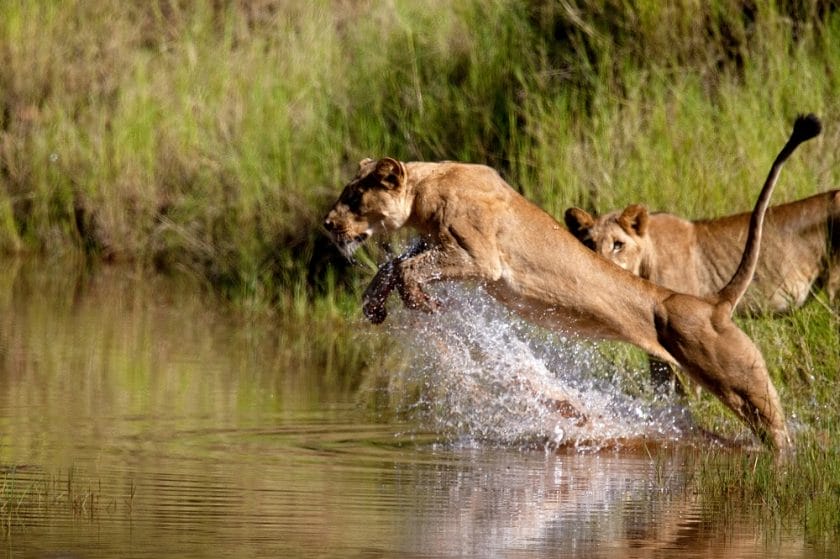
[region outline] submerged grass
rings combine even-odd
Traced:
[[[358,312],[357,294],[368,273],[347,269],[318,229],[322,215],[361,157],[387,155],[408,159],[456,159],[491,164],[527,196],[558,217],[571,204],[599,212],[638,201],[694,219],[748,210],[797,112],[816,112],[826,122],[823,136],[799,150],[785,168],[774,200],[781,203],[840,185],[840,66],[840,12],[834,2],[676,1],[591,0],[583,2],[453,0],[366,2],[200,2],[155,1],[132,4],[70,0],[63,2],[2,2],[0,15],[0,252],[80,254],[103,260],[129,260],[139,267],[185,272],[248,308],[276,308],[290,324],[304,315],[328,325]],[[821,299],[788,316],[740,322],[762,349],[791,416],[803,427],[797,434],[800,452],[782,469],[763,456],[719,462],[711,455],[697,480],[700,493],[754,498],[773,519],[798,518],[808,534],[838,534],[837,464],[840,420],[840,330],[837,307]],[[373,348],[329,339],[336,329],[323,328],[313,347],[337,347],[333,352],[304,352],[330,370],[362,371]],[[738,434],[742,427],[706,396],[692,405],[700,421],[718,431]],[[311,341],[306,337],[290,337],[289,347]]]
[[[738,512],[760,517],[766,527],[803,533],[808,543],[821,547],[837,543],[840,539],[840,519],[837,508],[840,496],[840,457],[837,446],[827,449],[825,434],[798,441],[796,453],[781,462],[766,454],[743,454],[737,455],[712,453],[701,456],[695,466],[695,487],[705,501],[729,503],[731,508]]]
[[[14,467],[0,473],[0,539],[10,537],[15,530],[26,527],[31,523],[38,523],[50,516],[65,514],[72,518],[94,520],[102,516],[119,512],[131,514],[136,488],[132,482],[125,490],[125,495],[112,495],[113,487],[103,491],[101,479],[96,481],[79,475],[72,467],[64,473],[49,474],[44,472],[32,472],[25,468],[20,471]]]

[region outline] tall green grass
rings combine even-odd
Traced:
[[[361,157],[388,154],[408,159],[458,159],[492,164],[522,191],[557,215],[571,203],[602,209],[636,200],[699,217],[749,208],[771,157],[797,111],[814,111],[826,118],[828,132],[819,145],[792,161],[777,198],[789,199],[837,184],[837,97],[840,16],[826,6],[784,11],[774,4],[719,0],[711,3],[594,1],[582,3],[457,1],[358,3],[302,2],[230,3],[158,1],[129,6],[116,2],[69,1],[60,3],[5,2],[0,9],[0,130],[0,249],[6,251],[81,252],[110,260],[131,260],[143,266],[189,270],[230,293],[269,299],[299,282],[318,283],[336,260],[317,227],[324,211]]]

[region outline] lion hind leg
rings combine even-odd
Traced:
[[[676,357],[684,371],[715,395],[764,442],[779,451],[789,449],[790,442],[780,401],[769,375],[762,355],[750,338],[729,319],[727,305],[712,306],[691,297],[675,295],[658,318],[660,339],[667,349]]]

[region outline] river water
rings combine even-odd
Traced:
[[[593,348],[529,331],[477,293],[450,291],[445,320],[396,311],[387,330],[356,322],[309,324],[302,312],[281,318],[244,318],[185,282],[141,276],[117,267],[90,274],[70,265],[9,261],[0,270],[0,557],[339,557],[386,558],[501,557],[810,557],[815,552],[795,533],[766,530],[745,511],[711,503],[691,488],[694,458],[704,447],[684,410],[665,402],[652,402],[631,385],[588,370],[609,370]],[[382,356],[355,355],[347,347],[374,346],[379,338]]]

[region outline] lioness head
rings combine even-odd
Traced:
[[[648,212],[644,206],[634,204],[627,207],[622,211],[609,213],[596,218],[580,208],[569,208],[565,213],[565,221],[569,231],[585,245],[600,255],[634,274],[639,275],[647,240]]]
[[[390,158],[384,158],[378,161],[367,159],[360,160],[358,173],[344,188],[339,198],[327,215],[324,221],[324,226],[337,246],[349,260],[357,248],[374,233],[395,230],[402,226],[410,216],[411,204],[405,184],[406,172],[404,165],[398,161]]]

